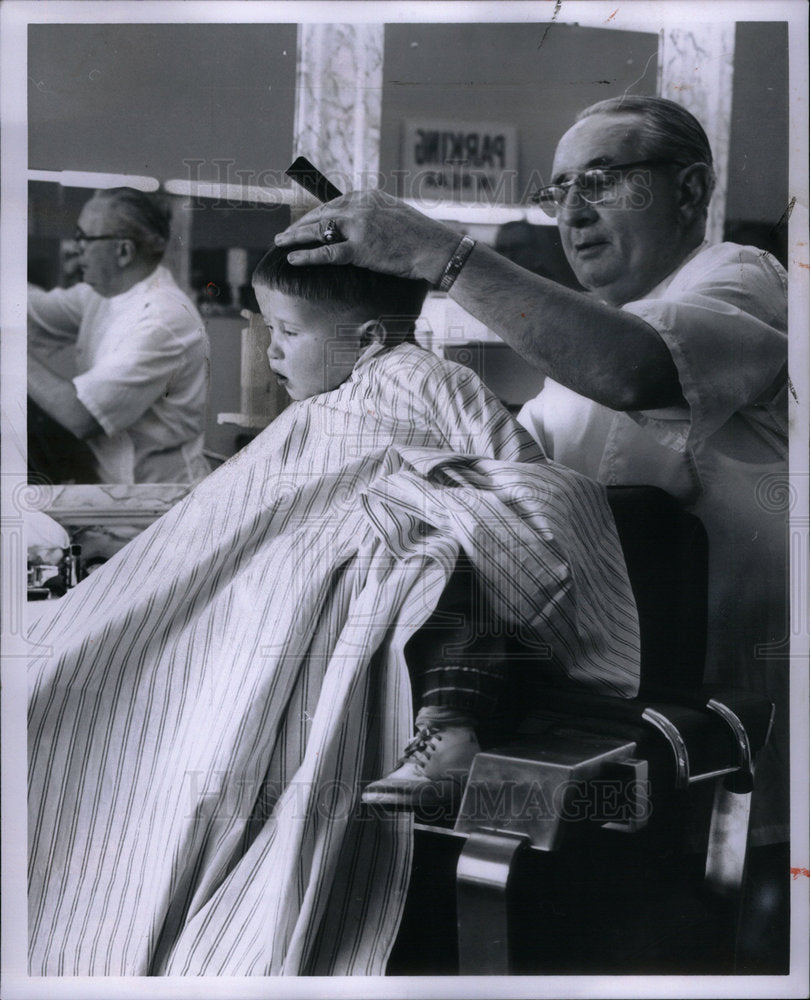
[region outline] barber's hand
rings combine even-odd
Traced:
[[[329,221],[334,221],[339,231],[339,242],[324,243],[323,247],[291,252],[288,257],[290,264],[353,264],[373,270],[408,278],[421,279],[437,284],[459,241],[459,236],[441,223],[432,220],[395,198],[376,190],[347,194],[312,210],[275,238],[276,245],[293,247],[297,244],[323,241],[324,230]]]

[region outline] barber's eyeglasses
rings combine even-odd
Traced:
[[[91,242],[114,239],[127,239],[128,237],[117,234],[87,235],[80,227],[76,227],[73,237],[74,243],[80,246]]]
[[[542,187],[530,197],[532,202],[539,205],[544,212],[552,218],[556,217],[559,208],[565,204],[570,192],[575,191],[580,199],[590,205],[616,204],[622,196],[622,182],[625,178],[626,171],[636,168],[673,163],[671,159],[655,158],[591,168],[576,174],[561,182]]]

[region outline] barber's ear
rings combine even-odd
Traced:
[[[705,213],[714,187],[714,176],[711,168],[707,163],[699,162],[683,168],[678,174],[680,199],[679,208],[686,218],[690,221],[698,215]]]
[[[361,346],[366,347],[373,343],[385,344],[387,336],[387,332],[383,323],[378,320],[369,320],[362,324],[360,328],[360,340]]]
[[[137,255],[137,248],[134,241],[128,238],[124,238],[118,241],[117,252],[117,262],[119,267],[126,267],[134,261]]]

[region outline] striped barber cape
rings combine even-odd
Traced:
[[[532,441],[470,372],[411,345],[367,355],[337,390],[292,405],[252,443],[59,602],[57,615],[31,630],[30,638],[51,650],[31,664],[29,724],[29,922],[31,975],[67,976],[228,975],[382,975],[397,930],[408,885],[411,845],[409,816],[366,814],[358,801],[361,787],[391,769],[412,731],[412,705],[403,648],[409,636],[429,618],[462,550],[473,564],[497,616],[536,644],[539,658],[598,691],[632,695],[638,683],[638,628],[621,552],[601,486],[545,460]]]

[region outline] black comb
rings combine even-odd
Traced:
[[[303,156],[299,156],[285,172],[288,176],[321,202],[327,202],[341,196],[342,192],[335,187],[310,161]]]

